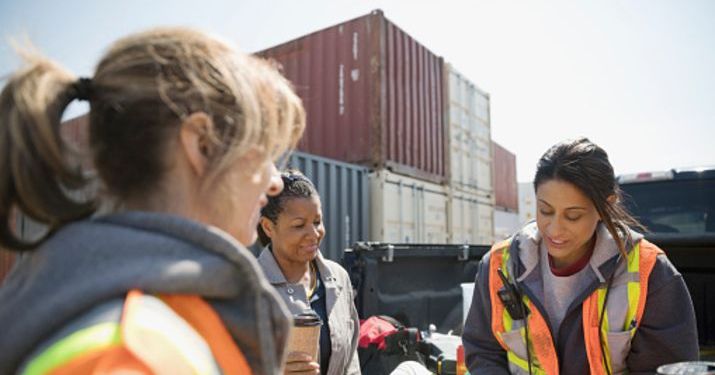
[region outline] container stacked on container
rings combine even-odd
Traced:
[[[367,166],[375,170],[386,169],[440,184],[445,181],[446,173],[444,144],[443,85],[443,60],[431,52],[385,18],[380,10],[257,53],[260,56],[275,60],[282,67],[283,73],[293,84],[307,111],[307,127],[298,148],[303,152]]]
[[[489,243],[492,239],[492,209],[493,205],[489,113],[489,97],[444,63],[442,58],[434,54],[386,18],[381,10],[365,15],[256,53],[277,62],[303,100],[307,113],[307,127],[298,149],[307,153],[362,165],[370,169],[370,236],[361,240],[422,243]]]
[[[315,185],[320,195],[323,213],[323,220],[326,230],[326,234],[321,247],[322,254],[329,259],[339,261],[342,256],[344,249],[349,248],[354,242],[366,239],[369,233],[368,219],[370,199],[369,200],[368,169],[358,165],[341,162],[300,152],[294,152],[289,162],[289,166],[299,170],[309,178]]]
[[[490,99],[488,95],[456,70],[451,64],[446,64],[445,73],[447,86],[448,114],[448,153],[450,196],[448,204],[450,243],[488,244],[493,241],[493,215],[494,199],[492,167],[491,132],[489,107]]]
[[[518,188],[516,174],[516,155],[494,141],[492,143],[493,153],[495,201],[494,218],[494,235],[497,240],[506,238],[515,232],[520,227],[519,212]]]
[[[533,185],[533,182],[526,182],[524,183],[518,183],[519,207],[518,206],[519,222],[521,226],[535,219],[536,215],[536,202],[535,193]]]
[[[371,240],[384,242],[413,243],[449,243],[449,238],[447,216],[448,190],[446,186],[421,180],[382,169],[370,174],[371,204]]]

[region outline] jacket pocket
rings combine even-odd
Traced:
[[[618,332],[608,332],[607,336],[608,348],[611,358],[612,373],[616,374],[623,373],[626,369],[626,359],[631,347],[631,331],[620,331]]]

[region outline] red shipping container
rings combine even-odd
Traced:
[[[446,173],[445,134],[445,101],[443,75],[443,59],[430,51],[386,18],[380,9],[366,15],[256,53],[279,63],[285,76],[293,83],[307,110],[307,129],[297,149],[313,154],[364,165],[376,169],[387,168],[397,172],[439,183],[444,182]]]
[[[515,154],[509,151],[497,143],[492,141],[494,173],[495,206],[511,212],[518,212],[518,189],[516,173],[516,158]]]
[[[4,249],[0,249],[0,285],[2,285],[4,279],[9,272],[12,267],[15,258],[14,254]]]
[[[15,255],[10,251],[0,247],[0,287],[3,283],[5,278],[14,264]],[[9,221],[11,231],[15,231],[17,224],[17,211],[12,209]]]

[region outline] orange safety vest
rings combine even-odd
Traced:
[[[252,374],[251,368],[215,310],[198,295],[145,295],[134,289],[128,293],[122,308],[122,315],[119,322],[106,322],[96,323],[71,333],[50,344],[46,349],[31,358],[20,372],[29,375],[40,374],[64,375],[75,374],[103,374],[111,372],[125,372],[135,374]]]
[[[492,320],[492,331],[496,339],[506,352],[510,370],[517,374],[529,374],[529,364],[525,355],[527,348],[531,355],[531,369],[533,374],[559,375],[558,359],[552,336],[545,319],[526,295],[521,296],[530,313],[526,319],[528,326],[527,338],[523,320],[513,320],[496,293],[503,287],[503,283],[497,272],[500,267],[510,281],[509,250],[512,241],[508,240],[496,244],[492,247],[489,268],[489,284]],[[660,249],[644,239],[637,242],[633,248],[627,255],[626,271],[623,276],[627,283],[628,307],[624,316],[613,316],[604,308],[606,285],[601,285],[583,302],[582,309],[585,346],[591,374],[606,374],[605,367],[613,368],[607,344],[605,356],[601,347],[599,335],[606,337],[609,330],[609,319],[614,322],[624,322],[623,331],[629,331],[632,338],[641,322],[647,297],[649,276],[655,264],[657,255],[663,253]],[[599,333],[599,323],[601,311],[606,314]],[[515,340],[504,340],[515,335],[522,337],[513,344]],[[515,347],[510,347],[507,342],[511,342]]]

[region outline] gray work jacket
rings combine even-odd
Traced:
[[[326,290],[326,310],[328,314],[328,324],[330,332],[331,346],[332,353],[329,362],[327,372],[323,369],[322,374],[332,375],[355,374],[361,374],[357,352],[359,329],[359,320],[353,300],[353,291],[348,274],[340,265],[332,261],[324,259],[319,252],[315,260]],[[297,314],[310,307],[305,290],[301,284],[292,284],[288,282],[279,267],[270,249],[266,247],[261,253],[258,259],[258,263],[262,268],[268,281],[274,286],[287,305],[291,313]]]
[[[642,320],[632,339],[629,332],[622,332],[618,325],[611,326],[607,338],[615,374],[653,374],[661,364],[698,360],[698,343],[695,316],[692,302],[682,277],[664,254],[660,254],[648,280],[648,294]],[[609,275],[616,271],[607,305],[610,311],[627,302],[627,286],[624,280],[625,264],[621,262],[615,267],[618,251],[615,242],[603,224],[599,224],[596,244],[588,268],[591,280],[590,285],[572,302],[559,328],[550,327],[558,360],[560,375],[580,375],[589,373],[588,359],[585,349],[582,309],[583,301],[598,287],[606,283]],[[464,346],[466,363],[471,374],[503,375],[509,374],[507,355],[494,336],[491,325],[492,317],[491,301],[489,289],[489,268],[492,251],[482,258],[477,273],[472,303],[467,317],[462,338]],[[530,223],[517,233],[510,249],[510,260],[520,272],[514,278],[548,322],[548,315],[543,305],[543,280],[539,263],[540,259],[538,251],[541,237],[535,224]],[[633,241],[639,241],[643,236],[632,231]]]
[[[100,304],[125,296],[129,290],[137,289],[149,294],[187,294],[201,296],[216,311],[233,339],[245,356],[255,375],[270,375],[280,373],[290,325],[287,309],[275,291],[265,279],[254,257],[232,237],[219,229],[173,215],[151,212],[125,212],[68,224],[52,236],[42,245],[19,260],[0,290],[0,320],[3,324],[0,330],[0,374],[15,373],[19,365],[39,345],[68,324]]]

